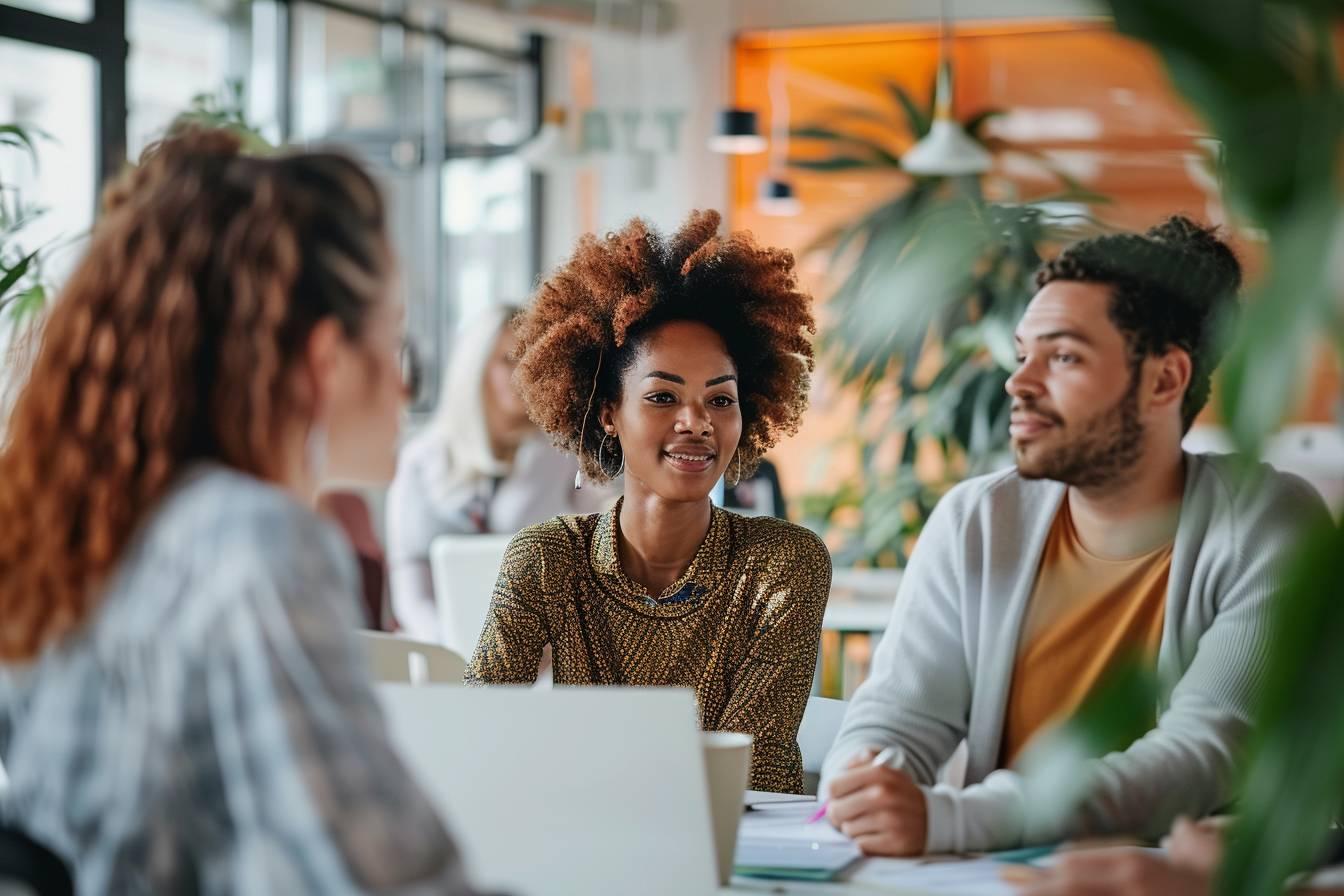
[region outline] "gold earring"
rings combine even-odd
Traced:
[[[620,466],[614,474],[608,471],[605,463],[604,456],[608,451],[607,445],[609,440],[614,441],[619,446],[619,437],[615,436],[611,431],[604,435],[599,447],[598,462],[601,469],[609,478],[614,479],[622,475],[625,469],[625,458],[622,450]],[[615,453],[615,450],[611,450],[610,453]]]

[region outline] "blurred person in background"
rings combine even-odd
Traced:
[[[387,525],[393,611],[402,632],[413,638],[434,643],[441,639],[429,557],[431,541],[439,535],[510,534],[560,514],[593,512],[609,506],[615,495],[610,488],[573,489],[576,461],[553,446],[550,438],[534,426],[513,381],[517,342],[510,325],[520,308],[504,304],[477,315],[458,332],[439,403],[430,425],[403,448],[388,498]]]
[[[746,516],[771,516],[785,520],[789,519],[787,504],[783,492],[777,468],[767,459],[762,459],[755,475],[726,487],[723,502],[725,508]]]
[[[0,755],[10,781],[0,798],[0,826],[21,829],[72,867],[80,893],[318,894],[468,892],[457,850],[390,744],[354,630],[359,622],[356,568],[342,536],[310,508],[321,480],[384,481],[391,476],[406,391],[400,368],[404,314],[390,287],[395,277],[382,200],[369,176],[345,156],[317,152],[254,158],[241,155],[236,135],[196,130],[154,146],[112,189],[86,255],[51,311],[34,367],[14,409],[0,457]]]
[[[577,456],[586,481],[622,478],[622,496],[614,510],[586,516],[562,516],[521,531],[508,546],[467,681],[474,684],[531,684],[545,647],[552,648],[555,683],[685,687],[695,689],[702,728],[752,734],[751,787],[801,793],[802,765],[796,737],[812,680],[832,568],[826,547],[814,533],[775,518],[746,518],[712,505],[710,494],[725,473],[729,484],[750,477],[763,453],[796,428],[806,407],[812,359],[810,298],[798,290],[790,252],[758,246],[746,233],[718,236],[719,214],[697,211],[677,233],[664,237],[637,219],[607,237],[584,236],[572,257],[545,281],[519,326],[519,385],[534,420]]]
[[[378,631],[393,629],[386,604],[387,584],[387,570],[384,550],[377,536],[368,502],[360,492],[346,487],[322,490],[317,497],[316,506],[318,513],[331,521],[341,529],[354,553],[359,570],[362,611],[362,628]]]

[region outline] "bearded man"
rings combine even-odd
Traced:
[[[943,497],[924,530],[904,576],[889,628],[875,652],[872,675],[856,692],[822,774],[829,819],[869,854],[892,856],[1005,849],[1094,835],[1161,836],[1178,815],[1202,816],[1229,803],[1236,760],[1249,731],[1251,705],[1263,668],[1264,642],[1279,569],[1305,528],[1326,511],[1318,495],[1300,479],[1226,456],[1186,454],[1181,439],[1207,401],[1219,354],[1216,332],[1235,307],[1242,272],[1234,254],[1212,231],[1178,216],[1144,233],[1107,235],[1072,245],[1037,273],[1038,290],[1015,331],[1019,365],[1006,385],[1012,399],[1010,436],[1017,468],[963,482]],[[1063,819],[1031,811],[1023,777],[1013,765],[1035,737],[1076,710],[1112,671],[1135,656],[1152,665],[1162,686],[1150,731],[1125,749],[1089,762],[1086,800]],[[969,749],[964,789],[937,783],[938,771],[963,740]]]

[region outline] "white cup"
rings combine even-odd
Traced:
[[[703,732],[701,736],[719,881],[720,885],[727,885],[731,880],[738,828],[743,811],[745,793],[749,779],[752,743],[752,735],[730,732]]]

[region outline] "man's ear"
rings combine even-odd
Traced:
[[[1164,407],[1174,404],[1179,405],[1189,387],[1193,371],[1193,365],[1189,353],[1183,349],[1173,347],[1163,354],[1149,361],[1157,368],[1150,394],[1149,403],[1156,407]]]

